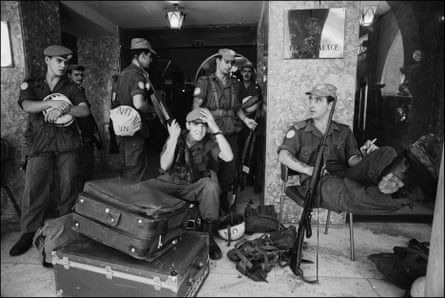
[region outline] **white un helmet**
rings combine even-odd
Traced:
[[[132,107],[127,105],[120,105],[110,111],[110,117],[112,121],[114,131],[116,135],[121,136],[133,136],[136,132],[140,130],[142,126],[141,117],[138,111]]]
[[[74,122],[74,118],[72,115],[67,113],[62,115],[58,118],[55,120],[54,124],[59,127],[65,127],[70,125]],[[72,104],[68,97],[63,94],[59,93],[52,93],[44,98],[43,101],[54,100],[60,100],[70,103],[68,104]],[[42,112],[44,116],[51,110],[55,108],[50,108]]]
[[[218,232],[219,236],[225,240],[230,240],[230,241],[239,239],[244,235],[245,231],[245,223],[243,215],[238,213],[230,213],[219,220],[218,228]],[[230,239],[228,238],[230,234]]]

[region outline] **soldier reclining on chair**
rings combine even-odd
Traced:
[[[318,149],[322,141],[323,134],[327,133],[326,148],[324,159],[325,163],[322,172],[322,177],[316,191],[315,205],[338,212],[344,211],[363,214],[377,214],[393,212],[407,205],[392,199],[393,195],[406,186],[408,186],[407,179],[415,171],[405,153],[398,156],[395,150],[390,147],[383,147],[379,148],[374,144],[375,140],[367,140],[364,145],[359,148],[355,139],[349,127],[334,121],[327,132],[326,129],[329,113],[336,96],[336,87],[330,84],[319,84],[307,93],[309,97],[309,110],[312,117],[306,120],[295,123],[288,131],[281,145],[278,149],[279,161],[292,170],[299,172],[301,186],[296,187],[297,203],[302,204],[307,189],[309,185]]]

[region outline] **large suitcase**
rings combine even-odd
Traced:
[[[151,263],[135,259],[114,249],[87,238],[77,240],[64,247],[53,252],[53,261],[55,275],[56,293],[58,297],[78,297],[82,296],[87,297],[109,296],[120,297],[191,297],[196,295],[208,275],[209,270],[208,247],[208,237],[207,233],[187,232],[183,237],[182,241],[164,255]]]
[[[95,240],[124,252],[136,258],[151,261],[173,246],[186,230],[189,209],[185,201],[151,189],[142,182],[134,183],[118,178],[88,181],[84,188],[84,192],[80,193],[74,207],[75,228],[78,232]]]

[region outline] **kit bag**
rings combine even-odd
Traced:
[[[255,208],[253,207],[253,203],[254,202],[250,201],[245,208],[246,232],[248,234],[269,232],[278,230],[279,224],[278,217],[274,207],[274,205],[259,206]]]
[[[429,250],[429,242],[420,242],[415,239],[410,239],[407,247],[394,246],[393,253],[381,253],[368,255],[368,258],[373,261],[376,267],[384,276],[390,282],[403,289],[409,289],[414,281],[418,278],[425,275],[427,267]]]
[[[79,195],[74,207],[75,228],[80,233],[99,242],[119,250],[138,259],[152,261],[177,244],[186,230],[190,209],[185,201],[151,188],[145,181],[135,183],[119,177],[115,178],[91,181],[86,182],[84,189]]]
[[[52,257],[52,251],[64,246],[79,238],[81,236],[73,229],[74,223],[72,212],[61,217],[47,220],[42,227],[37,230],[33,238],[33,244],[39,252],[39,257],[43,266],[46,267],[52,267],[51,263]]]

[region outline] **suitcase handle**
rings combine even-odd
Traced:
[[[117,225],[118,225],[119,222],[121,217],[121,211],[107,207],[107,208],[104,209],[104,214],[105,212],[107,219],[108,217],[108,225],[113,226],[113,227]]]

